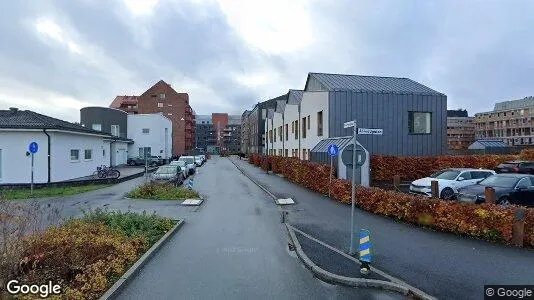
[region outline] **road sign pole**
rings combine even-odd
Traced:
[[[352,197],[351,204],[351,222],[350,241],[350,245],[349,254],[354,254],[354,220],[356,188],[355,190],[356,165],[356,137],[357,131],[356,120],[354,120],[353,133],[353,142],[354,144],[352,162],[352,192],[351,199]]]
[[[34,179],[34,155],[32,152],[31,157],[31,195],[33,196]]]
[[[328,194],[329,198],[331,194],[331,186],[332,178],[333,162],[333,156],[330,156],[330,167],[329,184]]]

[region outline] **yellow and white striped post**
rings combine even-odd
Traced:
[[[370,232],[365,229],[361,229],[359,235],[359,259],[361,263],[360,270],[361,273],[365,275],[369,274],[370,270],[371,256],[371,251]]]

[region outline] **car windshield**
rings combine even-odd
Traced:
[[[174,167],[165,167],[161,168],[158,168],[158,171],[157,169],[156,174],[171,174],[176,173],[176,170],[178,170]]]
[[[194,158],[188,157],[182,157],[184,158],[180,158],[179,161],[183,161],[187,163],[194,163]]]
[[[448,180],[453,180],[461,173],[458,171],[448,170],[444,170],[435,173],[429,176],[431,178],[441,179]]]
[[[509,188],[513,188],[519,180],[520,178],[504,176],[494,175],[485,179],[479,183],[480,185],[487,186],[496,187]]]

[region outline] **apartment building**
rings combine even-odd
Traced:
[[[464,150],[468,148],[475,140],[475,126],[473,121],[475,117],[469,117],[467,110],[447,110],[447,132],[448,150]]]
[[[243,140],[246,139],[248,148],[244,153],[265,153],[266,149],[266,140],[265,127],[266,123],[265,120],[267,116],[267,109],[275,109],[277,102],[275,101],[284,99],[288,96],[284,95],[262,102],[256,104],[249,114],[242,114],[242,123],[246,123],[248,136],[241,135],[241,145],[243,145]]]
[[[241,153],[248,154],[250,150],[250,126],[249,117],[250,111],[246,110],[245,110],[241,116],[241,140],[240,145]]]
[[[189,95],[186,93],[179,93],[174,90],[171,85],[162,80],[160,80],[141,95],[139,96],[117,96],[110,105],[111,108],[116,108],[127,112],[130,114],[148,114],[161,113],[166,117],[172,121],[172,152],[173,156],[183,155],[191,152],[195,144],[195,114],[189,103]]]
[[[197,116],[196,123],[196,148],[201,149],[207,152],[214,152],[227,151],[231,153],[239,153],[241,150],[241,126],[242,118],[241,116],[229,115],[226,113],[214,113],[211,115],[203,115]]]
[[[475,126],[475,135],[476,139],[496,139],[504,141],[509,146],[534,145],[534,97],[530,96],[522,99],[508,101],[496,103],[493,111],[480,113],[475,114],[474,122]]]

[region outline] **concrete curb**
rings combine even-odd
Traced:
[[[251,181],[266,193],[272,198],[276,201],[278,198],[264,187],[252,178],[247,174],[231,159],[229,159],[240,172]]]
[[[371,279],[346,277],[334,274],[323,269],[316,265],[304,252],[294,232],[287,223],[285,225],[296,252],[297,256],[302,262],[314,275],[316,277],[328,283],[337,284],[351,287],[374,288],[396,292],[406,296],[415,296],[416,299],[432,300],[436,300],[437,298],[431,296],[411,289],[407,286],[396,283],[386,281]]]
[[[127,285],[137,274],[141,269],[164,244],[181,228],[184,223],[184,220],[179,220],[177,224],[153,245],[140,259],[136,261],[134,265],[128,269],[114,285],[103,295],[98,299],[103,300],[114,299]]]

